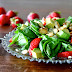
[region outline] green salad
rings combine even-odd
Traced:
[[[26,24],[20,24],[22,23],[17,24],[17,28],[15,32],[15,34],[12,38],[12,40],[10,44],[9,43],[9,47],[14,44],[17,44],[15,45],[19,46],[19,48],[15,48],[16,51],[21,51],[23,55],[24,54],[30,53],[29,54],[29,55],[35,58],[49,58],[51,59],[53,57],[57,57],[59,53],[72,51],[71,40],[72,23],[72,22],[72,18],[70,15],[66,21],[65,18],[56,18],[50,19],[52,18],[46,18],[44,23],[43,19],[34,19],[30,21],[30,24],[27,20],[25,23]],[[60,57],[61,56],[63,57],[61,53]],[[70,56],[72,55],[67,55]]]

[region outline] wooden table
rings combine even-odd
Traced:
[[[66,17],[66,19],[69,15],[72,16],[72,0],[49,0],[51,1],[47,0],[41,0],[43,1],[39,0],[0,0],[0,6],[6,7],[5,8],[7,11],[11,9],[11,10],[15,10],[19,12],[18,16],[22,17],[25,21],[26,19],[26,18],[29,12],[33,11],[38,13],[40,16],[40,18],[44,16],[45,18],[47,14],[48,16],[48,13],[55,10],[57,11],[61,11],[62,12],[61,16],[62,14],[62,17]],[[72,64],[65,64],[67,63],[63,64],[54,64],[48,63],[50,64],[42,63],[43,62],[39,63],[34,61],[35,62],[31,62],[28,60],[23,60],[19,58],[19,60],[17,57],[13,56],[5,51],[1,45],[0,43],[0,72],[72,72]],[[1,27],[0,28],[0,38],[4,38],[2,37],[7,33],[12,30],[12,27],[10,26],[3,26]]]

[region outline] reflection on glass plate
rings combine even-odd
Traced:
[[[27,60],[34,61],[43,62],[47,63],[51,62],[52,64],[56,63],[54,64],[58,63],[62,64],[63,63],[70,63],[68,64],[72,63],[72,59],[60,58],[53,58],[52,60],[50,59],[37,59],[32,57],[28,55],[24,55],[20,52],[16,52],[15,50],[12,49],[14,48],[8,47],[9,43],[9,39],[14,35],[14,32],[15,30],[12,31],[8,33],[10,34],[5,34],[7,35],[3,37],[5,38],[0,38],[2,41],[2,43],[1,43],[3,47],[7,52],[12,54],[12,55],[17,57],[18,58],[22,58],[24,60],[29,59]]]

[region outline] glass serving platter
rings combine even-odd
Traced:
[[[53,57],[52,59],[41,59],[37,58],[39,59],[35,58],[34,58],[30,56],[27,54],[25,54],[25,55],[20,52],[15,51],[13,48],[9,47],[8,48],[9,43],[9,39],[12,37],[13,37],[15,29],[14,30],[5,35],[4,38],[0,38],[0,39],[2,42],[1,43],[3,47],[7,52],[12,54],[12,55],[17,57],[18,58],[22,58],[24,60],[29,59],[27,60],[33,61],[37,61],[38,63],[43,62],[47,63],[52,62],[50,63],[55,64],[60,63],[60,64],[64,63],[68,63],[68,64],[72,63],[72,59],[70,58],[71,59],[67,58],[57,58]]]

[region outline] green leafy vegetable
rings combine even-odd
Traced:
[[[72,24],[72,17],[70,15],[67,20],[68,22],[69,20]]]

